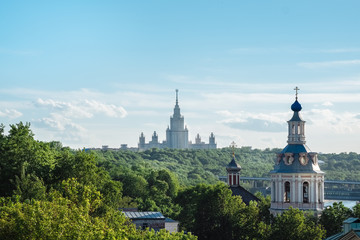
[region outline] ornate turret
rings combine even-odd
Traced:
[[[145,147],[145,137],[142,131],[141,134],[139,137],[139,141],[138,146],[139,150],[143,150]]]
[[[272,197],[271,210],[274,213],[278,213],[286,209],[291,206],[304,210],[311,210],[318,214],[322,211],[324,200],[324,173],[320,169],[317,158],[317,153],[311,151],[305,143],[305,121],[301,118],[300,113],[302,107],[298,100],[298,87],[295,88],[296,94],[295,101],[291,106],[291,110],[294,112],[292,117],[288,122],[288,144],[281,152],[277,154],[276,164],[271,172],[272,185],[271,190]]]
[[[229,188],[232,192],[232,195],[241,197],[243,202],[247,205],[249,205],[251,201],[260,201],[259,199],[240,185],[240,176],[241,166],[236,162],[235,155],[235,146],[236,148],[235,142],[232,142],[230,146],[233,150],[232,159],[228,165],[226,166],[227,174],[227,182],[229,186]]]
[[[233,149],[232,159],[228,165],[226,167],[227,173],[227,179],[229,186],[238,186],[240,183],[240,176],[241,166],[237,163],[236,162],[235,156],[235,152],[234,150],[236,146],[234,142],[232,142],[231,146]]]
[[[290,144],[304,144],[306,143],[305,138],[305,121],[301,119],[300,112],[302,108],[301,104],[298,101],[298,90],[301,90],[297,87],[295,88],[296,92],[296,97],[295,101],[291,106],[291,110],[294,112],[292,117],[288,122],[288,141],[286,141]]]
[[[152,136],[152,142],[154,143],[158,143],[158,134],[156,132],[155,130]]]

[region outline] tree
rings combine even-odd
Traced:
[[[15,186],[16,187],[14,191],[13,190],[13,194],[19,196],[20,201],[22,201],[34,199],[40,200],[45,198],[46,190],[46,188],[43,181],[39,178],[33,174],[26,174],[25,171],[25,167],[23,166],[20,176],[15,176],[15,180],[11,181]]]
[[[181,211],[178,219],[181,223],[181,228],[192,232],[201,239],[265,239],[269,232],[269,225],[260,221],[259,209],[256,203],[252,203],[248,206],[242,202],[241,198],[237,196],[232,196],[232,193],[225,184],[220,183],[215,185],[205,185],[201,184],[181,190],[178,195],[176,201],[181,207]]]
[[[1,124],[0,129],[0,192],[2,196],[10,196],[15,188],[15,186],[10,182],[15,180],[15,176],[20,176],[23,168],[25,168],[27,173],[40,178],[46,182],[49,180],[50,176],[49,172],[53,169],[54,161],[54,153],[50,149],[48,144],[38,142],[34,139],[34,135],[31,130],[29,123],[24,124],[21,122],[10,126],[9,134],[5,137],[4,132],[4,126]]]
[[[315,225],[315,223],[311,221],[307,221],[303,211],[290,207],[289,209],[281,214],[276,216],[274,222],[272,226],[272,233],[269,239],[286,240],[290,239],[303,240],[322,240],[325,236],[325,231],[321,225]]]
[[[340,232],[341,232],[343,223],[343,221],[352,216],[352,210],[344,206],[342,202],[336,203],[338,202],[334,202],[332,206],[329,206],[325,208],[322,212],[322,214],[319,220],[320,224],[321,224],[325,227],[326,231],[326,236],[328,237]]]
[[[353,207],[353,213],[354,217],[360,218],[360,204],[359,203],[357,204]]]
[[[136,230],[136,226],[119,211],[111,208],[100,214],[94,214],[101,205],[102,198],[100,193],[92,186],[83,185],[71,178],[67,181],[63,181],[62,186],[62,194],[55,190],[50,192],[46,200],[32,200],[28,202],[24,202],[14,201],[8,198],[0,198],[0,239],[95,239],[156,239],[193,240],[197,238],[190,234],[179,233],[171,234],[164,230],[157,233],[153,231],[144,231]]]

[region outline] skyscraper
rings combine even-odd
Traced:
[[[139,150],[145,150],[151,148],[161,148],[184,149],[216,149],[217,145],[215,141],[215,137],[212,132],[209,138],[209,145],[202,141],[198,133],[196,137],[195,143],[189,142],[189,136],[187,127],[185,126],[184,117],[180,114],[179,99],[178,95],[179,93],[178,89],[176,89],[176,100],[175,105],[172,116],[170,116],[170,125],[166,130],[166,140],[162,142],[163,143],[158,142],[158,138],[156,132],[153,133],[152,139],[149,143],[145,143],[145,137],[143,133],[140,134],[138,146]]]

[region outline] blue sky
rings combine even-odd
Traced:
[[[290,106],[294,100],[294,86],[300,86],[299,99],[303,107],[302,116],[307,122],[306,129],[307,143],[313,152],[360,152],[359,138],[360,134],[360,32],[359,1],[5,1],[0,2],[0,121],[6,125],[21,121],[31,122],[36,138],[43,141],[58,140],[73,148],[109,146],[118,148],[123,142],[136,147],[139,135],[142,131],[149,140],[153,131],[157,131],[160,139],[165,139],[165,131],[174,106],[175,88],[179,88],[180,106],[193,141],[198,132],[207,143],[210,132],[214,132],[219,147],[227,146],[234,140],[238,146],[252,146],[258,148],[285,147],[287,138],[287,121],[291,116]]]

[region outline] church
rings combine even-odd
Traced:
[[[184,122],[184,116],[181,115],[178,100],[178,91],[176,88],[176,101],[173,114],[170,118],[170,125],[166,130],[166,140],[162,142],[159,142],[158,136],[155,130],[152,136],[152,140],[146,143],[144,134],[142,132],[139,137],[138,150],[140,151],[149,149],[154,148],[160,148],[183,149],[216,149],[217,145],[215,141],[215,137],[213,133],[211,133],[209,139],[209,143],[202,142],[199,134],[198,133],[195,139],[195,143],[189,142],[188,130]]]
[[[270,211],[274,214],[279,214],[291,206],[303,210],[311,211],[316,215],[320,215],[324,206],[324,172],[320,170],[316,151],[312,152],[306,144],[305,137],[305,122],[301,117],[300,112],[303,108],[298,101],[298,87],[295,87],[296,95],[295,102],[290,106],[294,116],[288,121],[288,135],[287,146],[281,152],[277,154],[277,159],[274,168],[271,172],[271,204]]]

